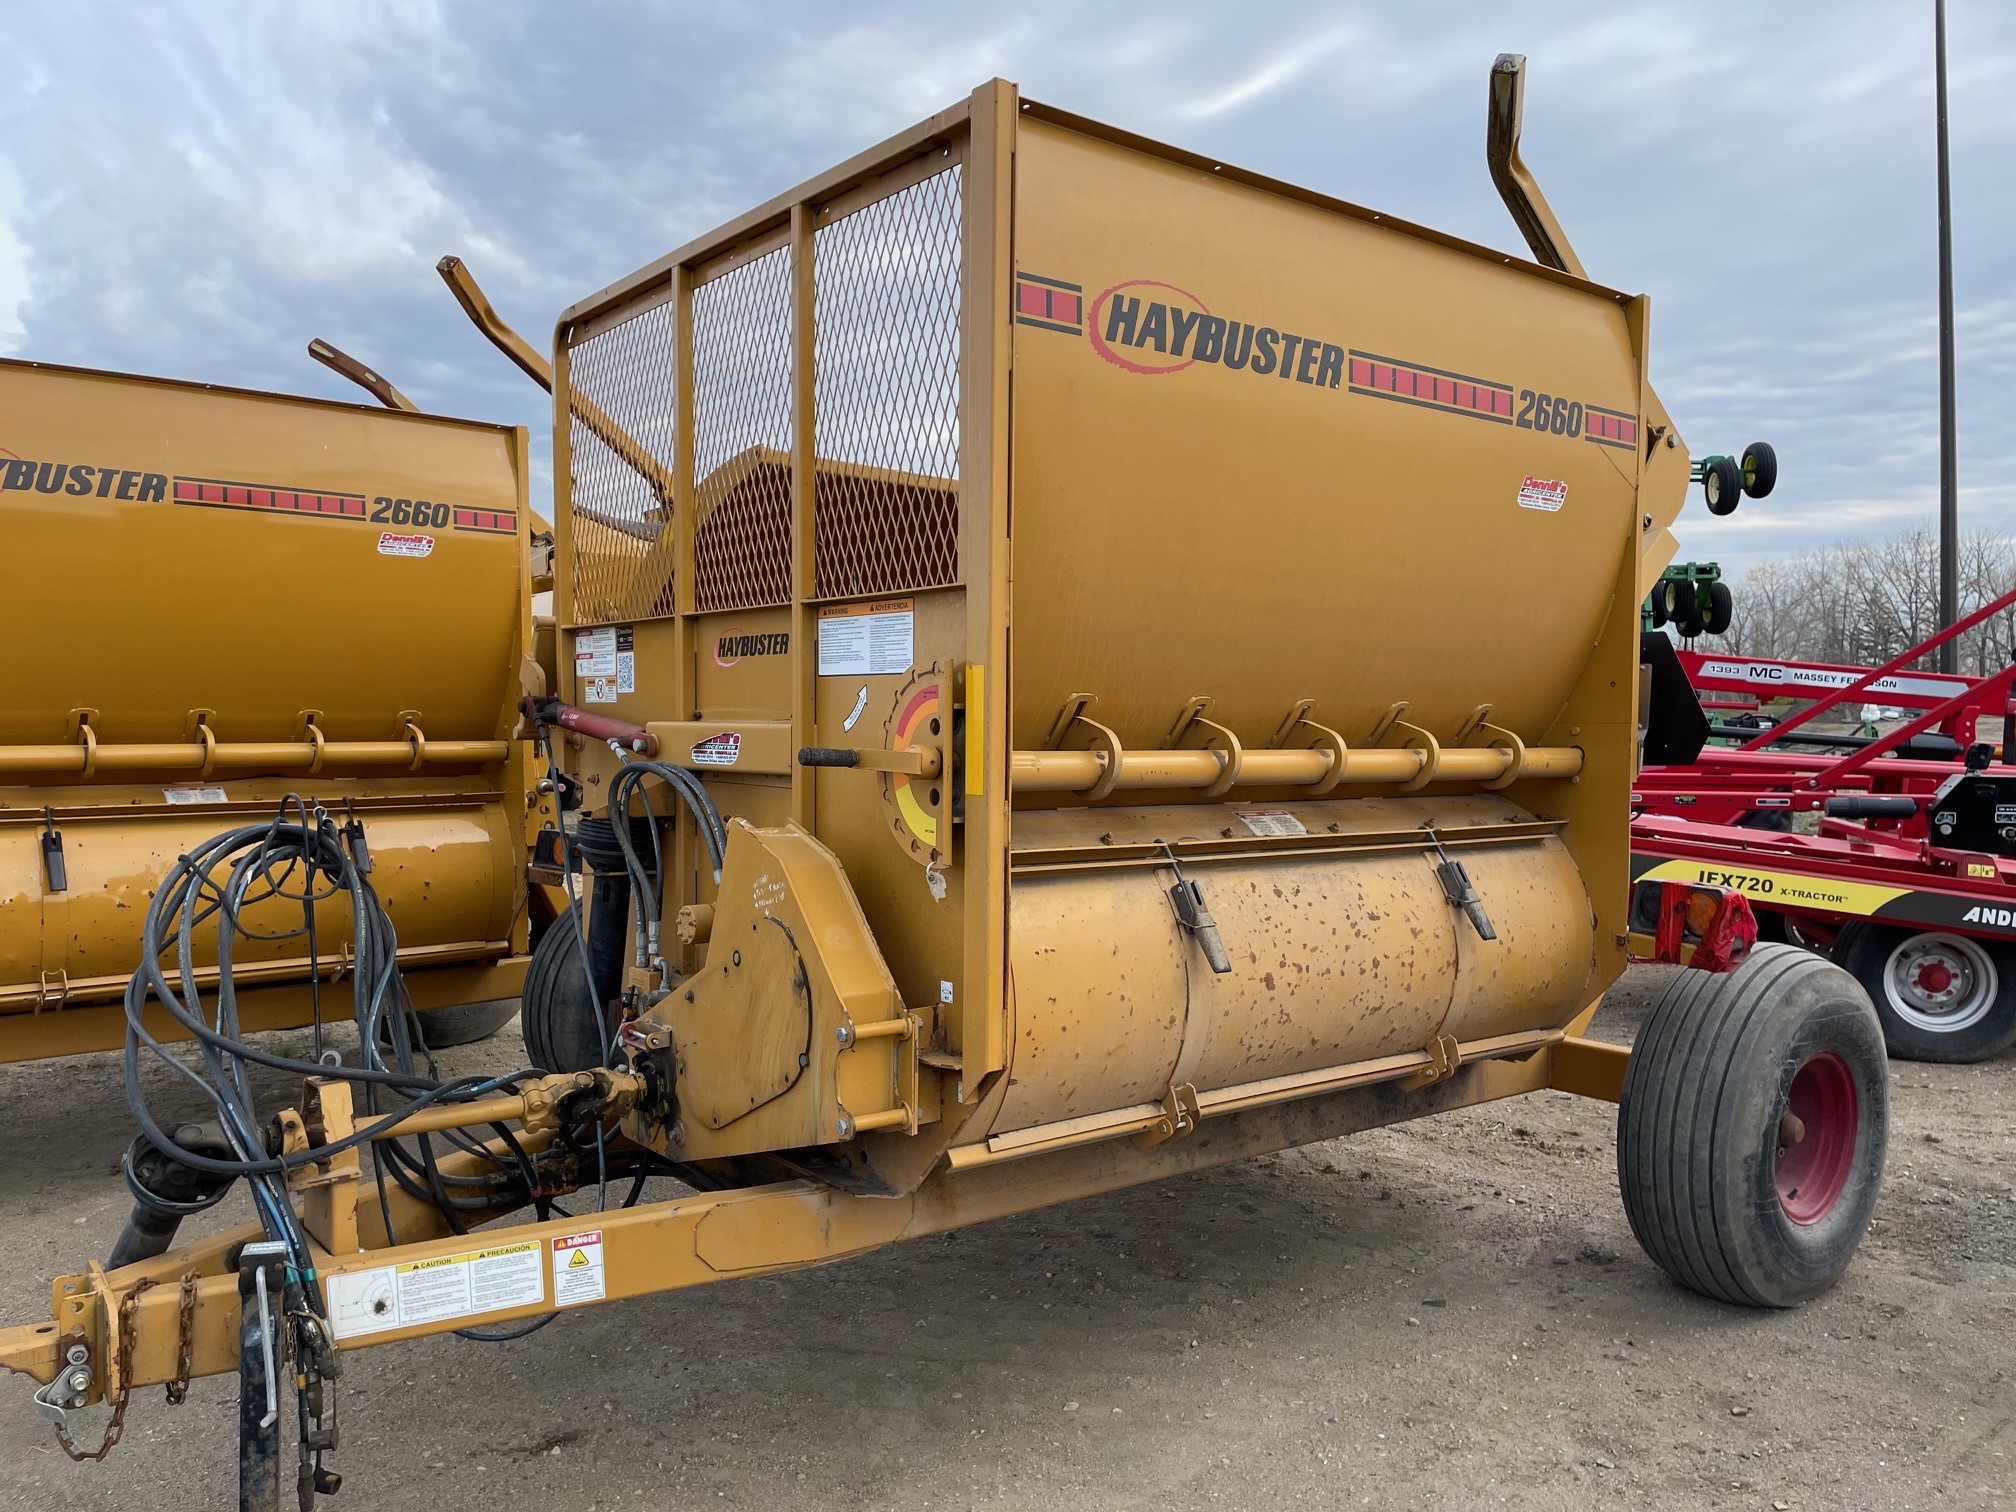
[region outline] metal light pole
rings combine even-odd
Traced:
[[[1940,629],[1950,628],[1958,619],[1958,532],[1953,309],[1945,23],[1945,0],[1935,0],[1935,65],[1936,81],[1940,376]],[[1950,673],[1957,671],[1957,639],[1946,642],[1939,651],[1939,671]]]

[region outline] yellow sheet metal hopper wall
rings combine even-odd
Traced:
[[[0,1020],[0,1057],[18,1058],[119,1042],[115,1003],[135,964],[141,916],[154,883],[176,854],[225,827],[270,815],[290,791],[362,818],[407,962],[449,974],[413,973],[422,1003],[510,998],[522,974],[526,749],[511,744],[521,660],[531,648],[523,431],[437,417],[12,361],[0,363],[0,521],[18,566],[6,600],[11,671],[0,707],[0,1013],[33,1015]],[[261,1026],[307,1020],[304,944],[292,939],[254,954],[246,980],[269,990],[246,1011]],[[50,830],[60,835],[61,879],[44,860]],[[324,1004],[331,1017],[350,1011],[340,990]]]

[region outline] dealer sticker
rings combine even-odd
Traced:
[[[376,548],[381,555],[414,558],[424,558],[432,554],[435,544],[435,537],[424,534],[408,534],[388,531],[381,534]]]
[[[604,1300],[607,1294],[602,1230],[595,1230],[553,1238],[552,1244],[553,1297],[556,1308]]]
[[[728,767],[735,765],[739,759],[740,745],[740,734],[733,732],[727,732],[705,739],[691,748],[691,759],[698,766]]]
[[[1560,510],[1566,502],[1567,486],[1565,481],[1543,479],[1530,476],[1524,478],[1518,493],[1518,504],[1522,508],[1552,513]]]

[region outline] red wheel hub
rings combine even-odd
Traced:
[[[1801,1065],[1793,1078],[1787,1101],[1788,1118],[1781,1121],[1775,1164],[1776,1190],[1782,1210],[1790,1221],[1806,1226],[1817,1222],[1831,1210],[1845,1188],[1853,1166],[1859,1122],[1859,1103],[1853,1077],[1844,1059],[1832,1052],[1821,1052]]]
[[[1929,995],[1939,995],[1950,991],[1954,978],[1954,973],[1944,961],[1931,959],[1922,964],[1916,973],[1915,984],[1921,991]]]

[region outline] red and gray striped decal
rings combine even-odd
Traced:
[[[1585,404],[1584,439],[1599,444],[1635,451],[1639,427],[1637,417],[1631,414]]]
[[[1509,385],[1354,350],[1349,351],[1348,381],[1351,392],[1479,418],[1508,425],[1513,423],[1513,388]]]
[[[1074,335],[1082,334],[1084,306],[1082,285],[1018,271],[1016,275],[1016,323]]]
[[[515,512],[456,506],[453,511],[453,528],[460,530],[471,530],[493,533],[516,534],[517,525]]]
[[[175,503],[363,520],[367,514],[366,501],[363,495],[298,490],[177,476],[173,481],[173,499]]]

